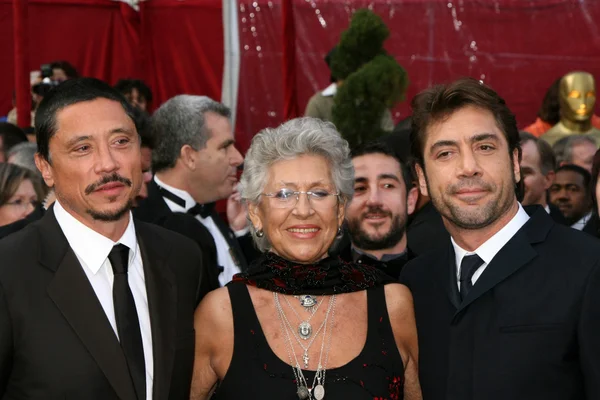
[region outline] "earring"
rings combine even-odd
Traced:
[[[263,237],[264,235],[264,233],[262,229],[258,229],[257,231],[256,229],[256,236],[259,237]]]
[[[338,237],[342,236],[343,233],[342,226],[339,226],[338,228],[337,235]]]

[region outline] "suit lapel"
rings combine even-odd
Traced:
[[[41,235],[40,248],[40,263],[55,272],[54,277],[47,289],[50,297],[96,362],[117,394],[119,398],[135,400],[136,396],[125,359],[118,340],[99,301],[74,252],[70,247],[55,218],[53,210],[47,212],[40,226]]]
[[[536,257],[537,253],[531,244],[542,241],[547,235],[554,223],[551,218],[542,207],[537,207],[532,210],[532,214],[530,219],[507,243],[496,255],[484,271],[457,310],[455,316],[483,295],[500,283],[512,275]]]
[[[172,271],[166,262],[171,248],[165,248],[165,244],[142,224],[136,222],[136,230],[141,251],[145,276],[152,335],[154,367],[154,399],[167,399],[169,392],[174,359],[175,330],[177,310],[177,297],[175,279]]]

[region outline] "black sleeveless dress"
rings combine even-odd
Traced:
[[[227,285],[233,310],[234,330],[234,347],[232,360],[228,371],[212,399],[220,400],[263,399],[298,400],[297,389],[292,367],[280,359],[271,349],[267,342],[254,309],[247,287],[242,282]],[[368,327],[366,343],[360,354],[344,366],[326,370],[325,391],[325,400],[403,400],[404,369],[401,357],[395,342],[386,307],[384,286],[367,289],[368,307]],[[311,387],[315,372],[302,370],[307,382]]]

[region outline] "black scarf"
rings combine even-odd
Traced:
[[[297,295],[303,294],[320,295],[329,295],[339,293],[347,293],[359,291],[395,282],[393,278],[376,268],[342,260],[339,256],[330,256],[314,264],[302,264],[291,262],[271,252],[267,252],[253,262],[246,272],[236,274],[231,283],[240,282],[263,289],[284,294]]]

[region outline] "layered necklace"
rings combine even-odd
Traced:
[[[278,293],[274,292],[274,301],[286,342],[286,347],[296,380],[297,392],[299,400],[322,400],[325,395],[325,375],[331,343],[335,310],[335,304],[336,296],[335,294],[330,297],[329,304],[324,320],[306,346],[304,346],[301,336],[301,326],[298,327],[297,333],[289,321],[283,310],[280,302]],[[303,351],[303,360],[304,368],[307,369],[309,363],[308,350],[323,328],[323,336],[316,373],[312,383],[312,387],[309,388],[299,363],[293,343],[290,336],[290,332]],[[317,304],[314,298],[314,303],[309,307],[316,307],[310,311],[311,315],[310,320],[323,300]],[[286,297],[284,298],[288,305],[301,320],[302,320],[298,314],[292,307]],[[312,329],[308,336],[310,337],[312,333]]]

